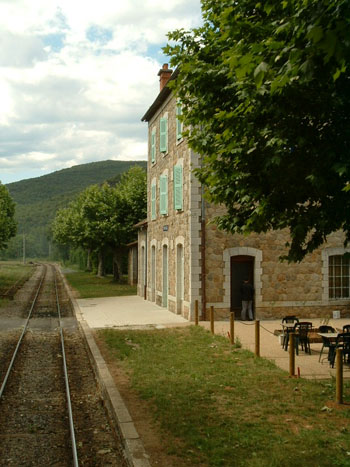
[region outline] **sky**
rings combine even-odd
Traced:
[[[201,23],[200,0],[101,0],[97,1],[75,0],[0,0],[0,180],[3,184],[39,176],[79,164],[110,159],[117,160],[145,160],[147,156],[147,125],[140,120],[159,93],[159,69],[170,60],[163,55],[162,48],[167,42],[167,32],[180,28],[189,29]]]

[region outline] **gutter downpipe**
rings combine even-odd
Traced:
[[[201,318],[204,322],[206,319],[206,230],[205,211],[204,188],[203,183],[201,186],[201,278],[202,300],[202,309]],[[203,164],[203,160],[201,156],[201,167]]]

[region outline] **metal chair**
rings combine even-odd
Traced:
[[[282,347],[286,350],[288,349],[289,337],[289,333],[293,331],[295,329],[291,328],[285,328],[283,331]],[[282,326],[283,328],[283,324],[294,324],[298,322],[299,322],[299,320],[296,316],[292,315],[288,316],[283,317],[282,322]]]
[[[337,339],[335,345],[331,345],[329,349],[329,358],[330,364],[334,369],[334,365],[336,354],[336,350],[340,348],[343,352],[343,361],[347,362],[348,364],[350,361],[350,332],[348,333],[342,333],[338,334]]]
[[[319,363],[321,360],[321,358],[324,348],[328,348],[328,352],[329,351],[330,343],[329,339],[323,336],[321,336],[322,340],[322,344],[323,344],[321,349],[319,359]],[[326,325],[321,325],[319,328],[319,332],[322,333],[332,333],[336,332],[334,328],[332,326]]]
[[[296,338],[296,353],[298,356],[299,352],[299,343],[300,345],[302,350],[309,353],[311,355],[310,341],[308,335],[312,328],[312,323],[310,322],[299,322],[295,324],[294,329],[295,334]]]

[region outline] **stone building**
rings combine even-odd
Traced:
[[[182,135],[182,125],[177,117],[181,112],[181,105],[172,94],[166,82],[176,76],[165,64],[158,74],[160,78],[160,92],[141,120],[148,122],[148,199],[147,220],[139,225],[138,249],[138,294],[153,302],[189,319],[194,319],[194,304],[197,299],[202,319],[207,319],[207,311],[211,305],[215,308],[216,318],[226,318],[231,310],[239,317],[241,305],[240,288],[243,279],[249,278],[255,289],[254,309],[257,318],[279,318],[285,315],[294,314],[304,317],[330,316],[332,311],[339,310],[344,317],[349,313],[350,297],[350,262],[343,254],[350,250],[343,247],[344,236],[341,232],[333,233],[323,247],[308,256],[299,265],[280,262],[279,257],[285,253],[285,244],[288,239],[287,231],[273,231],[266,234],[232,235],[219,230],[210,220],[220,213],[221,207],[209,204],[203,198],[202,188],[193,171],[202,161],[188,146]]]

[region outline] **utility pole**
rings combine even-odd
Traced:
[[[26,247],[25,234],[23,234],[23,264],[27,263],[26,262]]]

